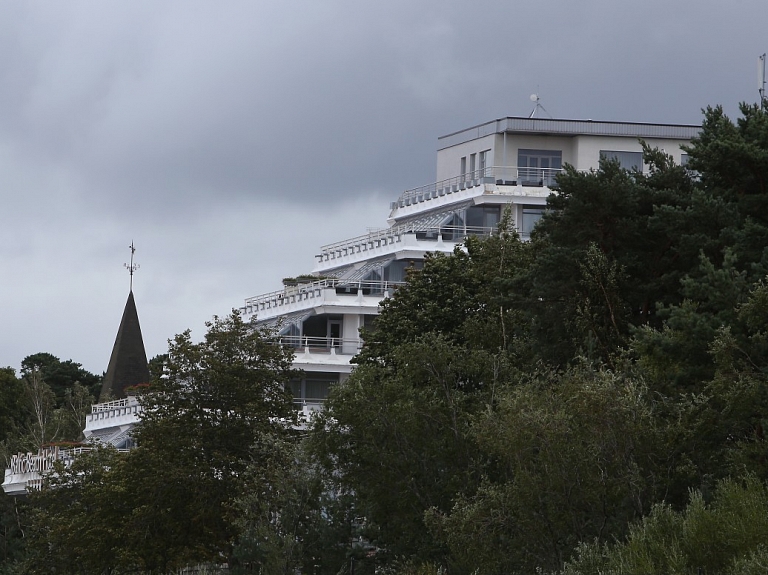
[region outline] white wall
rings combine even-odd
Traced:
[[[460,167],[462,157],[467,157],[467,171],[470,171],[469,160],[470,154],[478,154],[483,151],[490,150],[487,162],[487,166],[493,165],[492,161],[495,139],[495,134],[480,138],[438,151],[437,158],[436,182],[459,176],[461,172]],[[476,169],[479,169],[479,164],[476,164]]]
[[[633,137],[601,136],[588,136],[584,135],[576,137],[576,142],[574,160],[570,162],[576,169],[585,170],[598,167],[600,150],[623,151],[642,151],[641,145],[637,138]],[[681,160],[681,145],[688,142],[679,140],[645,138],[646,143],[655,148],[659,148],[672,155],[675,162],[679,164]]]

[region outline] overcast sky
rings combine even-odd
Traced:
[[[528,116],[533,106],[528,96],[537,91],[548,113],[557,118],[684,123],[700,123],[702,107],[721,103],[732,117],[740,101],[757,101],[757,57],[768,49],[766,0],[569,1],[427,0],[136,1],[45,2],[4,0],[0,5],[0,363],[18,369],[22,358],[39,351],[74,360],[96,374],[105,371],[129,288],[129,244],[134,240],[138,265],[133,286],[149,358],[166,350],[168,338],[189,328],[198,339],[207,320],[241,305],[246,297],[278,289],[281,278],[311,271],[320,246],[385,225],[389,203],[404,190],[434,181],[436,141],[440,135],[504,116]]]

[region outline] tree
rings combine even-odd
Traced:
[[[413,342],[404,343],[388,352],[389,365],[364,364],[359,366],[346,382],[333,390],[312,434],[315,450],[338,479],[343,492],[353,493],[355,508],[368,525],[368,536],[371,543],[387,550],[389,557],[417,556],[425,560],[443,557],[444,549],[425,528],[424,512],[432,508],[448,512],[456,494],[473,492],[485,468],[471,435],[471,417],[491,401],[498,382],[494,380],[498,359],[479,350],[469,350],[449,342],[441,335],[428,332]]]
[[[246,574],[256,571],[272,575],[291,575],[298,572],[316,575],[335,575],[342,571],[356,551],[352,542],[359,534],[359,526],[354,515],[353,496],[340,490],[332,474],[326,473],[309,450],[306,441],[284,441],[271,445],[265,445],[264,459],[270,464],[252,465],[248,471],[248,489],[236,502],[239,535],[233,554],[237,563]]]
[[[48,486],[40,495],[32,538],[35,553],[30,561],[43,571],[52,566],[63,572],[108,573],[116,569],[161,572],[201,562],[221,562],[231,559],[232,546],[238,534],[235,503],[253,483],[248,480],[250,466],[269,465],[266,447],[278,444],[278,440],[290,433],[292,410],[286,385],[291,377],[292,351],[272,343],[263,332],[244,323],[237,312],[225,318],[214,317],[202,342],[194,344],[188,331],[171,340],[164,378],[155,380],[140,398],[144,411],[134,436],[139,445],[126,455],[100,449],[88,456],[76,458],[71,468],[58,467],[58,475],[48,477]]]
[[[448,513],[433,509],[427,515],[429,528],[451,549],[448,558],[451,573],[520,573],[559,568],[580,541],[596,539],[607,540],[625,533],[630,522],[642,516],[667,489],[668,469],[674,467],[669,434],[643,384],[632,378],[582,366],[561,373],[547,370],[524,378],[515,385],[506,387],[500,394],[498,409],[485,411],[475,416],[472,427],[476,443],[491,464],[485,467],[483,480],[475,492],[457,497]]]
[[[55,464],[55,473],[48,476],[42,490],[30,494],[32,509],[27,539],[29,548],[21,572],[34,574],[63,573],[123,573],[131,563],[132,549],[125,546],[125,522],[131,513],[132,503],[126,491],[124,469],[126,462],[124,456],[112,448],[100,447],[92,451],[80,454],[67,466],[61,460]]]
[[[597,361],[611,361],[628,339],[633,325],[661,325],[656,313],[658,304],[679,303],[678,281],[691,267],[696,265],[699,250],[706,245],[705,237],[718,233],[711,220],[716,211],[700,213],[698,219],[692,218],[688,210],[694,201],[694,186],[691,174],[662,152],[645,147],[644,160],[650,165],[648,174],[623,170],[616,161],[602,160],[597,171],[579,172],[569,167],[558,178],[558,192],[547,199],[548,210],[532,232],[533,263],[529,268],[527,283],[535,344],[541,359],[551,365],[564,366],[579,354]]]
[[[753,476],[743,480],[727,479],[719,483],[711,502],[707,502],[700,491],[692,491],[687,507],[678,513],[666,504],[657,504],[648,516],[634,525],[627,537],[615,544],[585,543],[580,547],[576,558],[565,566],[562,575],[585,575],[595,573],[614,573],[618,575],[643,575],[647,573],[689,574],[698,573],[720,573],[724,575],[744,575],[764,573],[768,562],[768,549],[765,543],[768,539],[768,488]]]
[[[59,432],[59,422],[55,412],[55,400],[54,393],[42,378],[41,373],[36,369],[32,369],[23,376],[23,384],[25,403],[30,415],[27,431],[34,449],[39,449],[44,445],[58,438]]]
[[[71,360],[62,361],[57,357],[49,353],[42,352],[25,357],[21,364],[21,375],[24,377],[36,371],[52,390],[56,401],[56,408],[64,404],[66,390],[72,388],[76,382],[85,387],[90,394],[94,396],[98,394],[102,377],[93,374],[82,368],[82,365]]]
[[[126,473],[135,507],[125,526],[143,569],[165,569],[198,561],[221,561],[229,556],[236,532],[233,520],[233,502],[242,495],[247,466],[260,463],[260,446],[288,433],[292,419],[291,403],[286,387],[293,373],[291,369],[292,351],[270,342],[261,331],[244,323],[237,312],[225,318],[214,317],[202,342],[193,344],[189,331],[175,337],[170,343],[166,365],[166,376],[153,381],[147,393],[141,396],[143,414],[134,436],[139,446],[128,455]]]
[[[422,270],[412,270],[408,276],[406,285],[398,289],[394,297],[382,300],[380,313],[375,322],[375,328],[364,332],[365,346],[355,361],[359,364],[389,364],[393,358],[393,351],[403,344],[413,342],[427,333],[440,334],[447,342],[470,348],[493,350],[527,361],[528,329],[523,312],[531,303],[517,286],[530,264],[530,245],[522,242],[511,227],[511,216],[508,210],[500,222],[497,233],[487,238],[470,237],[451,254],[427,254]]]

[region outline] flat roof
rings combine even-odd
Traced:
[[[617,122],[539,118],[506,117],[481,124],[442,136],[438,138],[438,150],[443,149],[493,134],[514,133],[573,136],[584,135],[617,136],[641,138],[657,138],[689,140],[697,135],[701,129],[701,125],[643,123],[639,122]]]

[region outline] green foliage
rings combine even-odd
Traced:
[[[383,300],[375,331],[363,333],[366,345],[356,360],[360,364],[368,362],[377,364],[390,362],[393,350],[402,344],[415,341],[425,333],[440,333],[447,341],[463,346],[496,351],[527,359],[527,348],[525,320],[522,311],[530,304],[514,288],[529,265],[530,255],[529,245],[521,242],[516,234],[507,231],[510,215],[506,214],[500,225],[499,233],[486,239],[470,237],[449,256],[441,254],[428,254],[422,270],[413,270],[408,277],[407,286],[398,289],[396,297]]]
[[[348,562],[353,551],[352,542],[358,531],[351,505],[351,497],[337,490],[332,477],[325,474],[303,442],[280,443],[266,446],[269,465],[252,465],[248,471],[248,489],[234,504],[238,513],[235,520],[240,532],[233,554],[236,567],[233,572],[252,572],[256,570],[266,574],[292,574],[296,572],[335,575]]]
[[[235,503],[249,489],[249,470],[272,464],[276,458],[269,452],[287,432],[291,419],[290,401],[284,387],[291,377],[291,352],[264,339],[259,331],[250,329],[235,312],[224,319],[214,317],[202,342],[192,342],[189,332],[176,336],[169,346],[166,377],[153,381],[149,393],[140,396],[144,412],[134,437],[140,445],[127,454],[118,454],[113,450],[99,449],[75,459],[71,467],[59,466],[35,501],[38,505],[30,538],[30,572],[70,572],[97,573],[142,571],[161,572],[203,562],[220,563],[229,559],[238,530]]]
[[[710,350],[721,327],[735,322],[737,306],[746,300],[750,288],[745,272],[736,270],[736,258],[732,251],[726,250],[722,266],[717,266],[702,254],[700,264],[695,276],[689,275],[682,280],[680,292],[685,298],[682,303],[661,309],[659,313],[666,321],[661,331],[646,327],[636,331],[631,347],[658,390],[667,394],[695,389],[714,375],[715,365]]]
[[[291,421],[290,399],[284,389],[291,376],[291,352],[264,339],[261,333],[245,324],[236,312],[224,319],[214,317],[202,342],[193,343],[189,332],[178,335],[170,342],[165,377],[153,381],[148,392],[140,397],[144,413],[134,435],[139,446],[129,453],[126,474],[132,486],[133,511],[126,522],[126,529],[145,569],[164,569],[196,562],[219,561],[229,555],[236,532],[233,520],[233,504],[244,488],[243,479],[249,464],[258,464],[263,444],[286,432],[285,424]]]
[[[25,357],[21,364],[21,377],[27,377],[36,371],[54,393],[56,407],[61,407],[65,401],[66,390],[72,388],[76,382],[87,389],[90,394],[94,396],[98,394],[102,378],[93,374],[82,368],[81,364],[69,360],[63,361],[49,353],[38,353]]]
[[[30,497],[33,510],[28,531],[28,555],[24,563],[24,573],[105,573],[122,572],[117,568],[129,564],[132,550],[125,545],[125,518],[130,516],[132,503],[126,492],[124,472],[125,459],[112,448],[100,448],[78,455],[69,467],[58,461],[54,474],[50,475],[42,491],[32,493]]]
[[[686,172],[661,152],[646,149],[645,159],[650,165],[649,175],[622,170],[616,162],[603,161],[597,171],[585,173],[568,168],[558,179],[559,193],[548,198],[548,210],[532,234],[534,255],[528,281],[531,298],[542,302],[533,308],[535,336],[540,357],[549,363],[564,365],[579,355],[608,361],[628,335],[631,324],[656,324],[656,303],[679,301],[675,294],[677,282],[690,259],[681,246],[681,232],[690,233],[678,222],[691,202],[692,182]]]
[[[674,575],[693,575],[697,573],[719,573],[730,575],[764,571],[767,557],[766,546],[768,539],[768,488],[754,477],[747,477],[742,481],[727,479],[719,483],[711,503],[707,504],[700,492],[692,491],[688,505],[682,512],[676,512],[664,504],[656,505],[648,516],[633,526],[625,540],[614,545],[589,544],[581,546],[575,559],[564,566],[563,575],[584,575],[596,573],[614,573],[618,575],[638,575],[650,573],[668,573]]]
[[[670,432],[661,425],[658,409],[641,383],[606,371],[595,372],[583,367],[563,373],[543,372],[532,379],[504,389],[496,410],[487,410],[475,418],[474,432],[479,447],[494,463],[495,477],[488,474],[475,494],[458,497],[449,513],[430,512],[430,525],[451,548],[452,572],[506,573],[531,572],[536,568],[557,569],[579,541],[621,535],[629,522],[647,512],[667,486],[660,473],[673,462],[663,460]]]
[[[335,470],[344,489],[354,493],[357,510],[370,522],[372,543],[386,547],[393,556],[417,554],[422,557],[431,557],[439,551],[423,524],[423,512],[433,507],[447,511],[454,495],[472,489],[479,479],[475,465],[476,447],[470,436],[469,414],[478,411],[493,392],[494,384],[492,365],[487,356],[469,352],[433,334],[427,334],[413,343],[406,343],[391,351],[391,366],[361,365],[345,384],[333,390],[325,410],[316,423],[314,438],[316,450],[324,457],[328,467]]]

